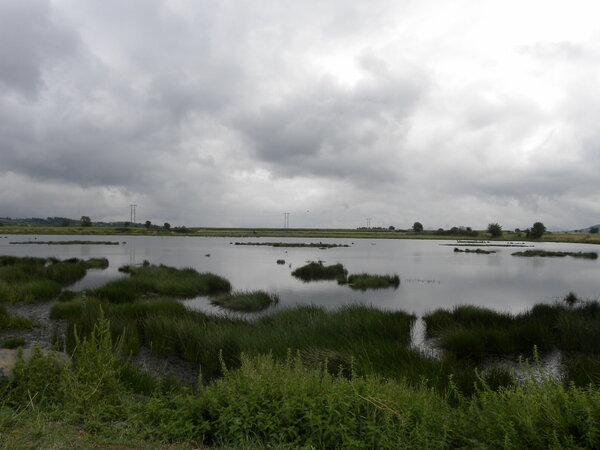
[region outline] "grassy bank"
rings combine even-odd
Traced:
[[[241,356],[238,370],[222,365],[222,377],[195,392],[167,380],[151,378],[119,360],[109,334],[109,323],[101,317],[89,337],[77,343],[73,365],[57,365],[52,359],[37,355],[29,363],[18,365],[14,382],[0,387],[0,445],[18,447],[72,447],[83,448],[116,447],[157,448],[163,446],[226,448],[433,448],[598,448],[600,444],[600,393],[597,388],[565,388],[562,384],[543,379],[494,391],[484,383],[469,397],[452,397],[431,390],[424,384],[411,384],[404,381],[357,375],[351,367],[348,373],[332,373],[325,367],[312,367],[299,355],[289,354],[280,361],[269,355]],[[59,438],[57,430],[66,434]]]

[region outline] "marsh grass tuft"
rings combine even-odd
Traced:
[[[511,354],[529,354],[535,345],[541,351],[547,351],[556,348],[567,351],[589,354],[596,354],[600,348],[600,303],[596,301],[579,302],[570,306],[558,303],[552,305],[544,304],[535,305],[531,310],[517,315],[496,312],[488,309],[472,306],[459,306],[451,310],[439,309],[424,316],[428,336],[437,338],[440,346],[458,357],[477,360],[490,355]]]
[[[497,252],[493,250],[484,250],[479,248],[474,250],[470,249],[460,249],[456,246],[453,251],[456,253],[464,253],[485,254],[492,254]]]
[[[556,251],[534,250],[525,250],[527,251],[516,252],[512,253],[512,256],[531,257],[561,257],[570,256],[575,258],[594,259],[598,258],[597,252],[570,252]]]
[[[279,302],[279,296],[262,290],[256,290],[254,291],[240,291],[219,295],[211,298],[211,303],[213,304],[230,310],[244,312],[254,312],[261,311]]]
[[[328,266],[324,265],[322,261],[314,262],[314,261],[298,268],[292,272],[293,276],[300,279],[305,282],[320,280],[331,280],[346,281],[347,271],[340,263]]]
[[[202,295],[212,295],[231,291],[231,284],[225,278],[209,273],[199,273],[191,268],[178,269],[162,265],[156,266],[148,263],[140,267],[130,266],[124,266],[118,270],[130,274],[130,276],[109,282],[103,286],[90,291],[91,295],[106,299],[115,303],[132,301],[139,297],[150,295],[167,295],[187,298]]]
[[[352,289],[362,290],[371,289],[380,289],[392,287],[397,288],[400,284],[400,279],[398,275],[378,275],[363,273],[359,274],[353,274],[347,277],[347,282]]]
[[[29,244],[36,245],[119,245],[119,242],[113,241],[100,241],[78,240],[72,240],[70,241],[22,241],[10,242],[10,244],[17,245],[25,245]]]
[[[3,256],[0,260],[0,301],[27,302],[48,300],[59,295],[62,286],[66,286],[83,278],[86,274],[88,269],[102,269],[108,267],[108,260],[104,258],[92,258],[88,260],[81,260],[76,257],[61,261],[56,258],[36,258],[26,257],[22,258]]]

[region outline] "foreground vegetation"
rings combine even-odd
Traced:
[[[19,447],[57,447],[67,445],[83,448],[132,445],[141,448],[155,448],[163,444],[239,448],[490,448],[598,448],[600,444],[600,393],[596,387],[565,387],[556,381],[532,379],[525,384],[494,391],[483,382],[473,396],[451,396],[433,391],[422,384],[409,384],[402,380],[385,380],[376,376],[358,376],[351,367],[348,373],[332,373],[325,367],[308,367],[301,355],[290,353],[281,361],[271,355],[241,356],[238,370],[222,365],[222,378],[194,391],[168,380],[149,377],[119,359],[110,336],[108,320],[100,317],[92,332],[75,346],[73,365],[62,365],[40,354],[17,367],[15,381],[0,387],[0,445]],[[66,436],[57,437],[57,429]]]

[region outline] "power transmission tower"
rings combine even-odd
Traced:
[[[371,218],[367,218],[367,220],[366,218],[367,228],[371,228]]]
[[[132,225],[135,224],[136,216],[136,204],[130,204],[130,221]]]
[[[289,227],[289,222],[290,212],[285,212],[283,213],[284,217],[284,229],[288,229]]]

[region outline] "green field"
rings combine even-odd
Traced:
[[[5,226],[0,228],[0,235],[14,235],[18,234],[39,235],[135,235],[158,236],[183,236],[228,237],[234,238],[255,237],[326,238],[375,239],[432,239],[482,241],[560,242],[600,244],[600,234],[574,232],[546,233],[541,239],[527,239],[524,233],[517,233],[510,231],[504,231],[502,237],[492,239],[485,230],[479,230],[477,236],[451,235],[446,230],[442,233],[428,230],[418,233],[411,230],[365,229],[299,228],[293,229],[271,228],[227,228],[197,227],[175,230],[166,230],[162,228],[122,227],[44,227],[40,226],[18,227]]]

